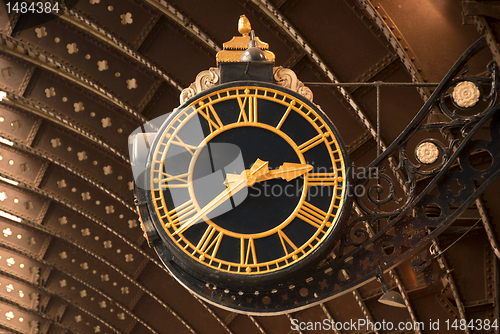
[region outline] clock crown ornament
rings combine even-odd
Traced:
[[[252,28],[248,19],[245,15],[241,15],[238,25],[238,30],[242,36],[235,36],[229,41],[223,44],[223,49],[216,54],[217,67],[212,67],[199,73],[193,83],[182,91],[179,98],[181,105],[196,95],[205,90],[220,84],[234,81],[249,80],[259,81],[273,83],[298,93],[313,102],[313,92],[300,81],[292,70],[278,66],[273,67],[275,62],[275,54],[269,50],[269,44],[261,41],[258,36],[251,37]],[[247,61],[246,57],[242,58],[243,55],[249,48],[254,47],[260,50],[266,58],[259,61]]]
[[[238,23],[238,30],[242,36],[246,37],[250,33],[251,29],[252,31],[250,21],[246,17],[245,15],[241,15],[239,20]]]
[[[251,37],[250,38],[250,33],[252,30],[251,25],[248,19],[245,15],[241,15],[238,24],[238,30],[241,36],[234,36],[230,41],[223,43],[223,50],[219,51],[216,56],[216,60],[218,64],[228,62],[241,62],[240,58],[243,52],[248,48]],[[267,60],[274,62],[275,60],[275,56],[273,52],[269,51],[269,44],[264,42],[259,39],[259,37],[255,37],[256,47],[263,51],[266,56]]]
[[[239,20],[238,29],[242,36],[236,36],[231,40],[223,44],[223,50],[218,53],[216,57],[220,73],[220,83],[244,80],[250,80],[268,82],[273,83],[273,68],[275,59],[275,55],[269,49],[269,45],[260,41],[251,28],[250,22],[243,14]]]

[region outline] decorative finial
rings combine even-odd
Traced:
[[[251,25],[248,19],[245,15],[241,15],[238,21],[238,30],[241,36],[234,36],[230,41],[223,43],[223,50],[219,51],[216,56],[217,63],[234,62],[241,62],[240,58],[244,51],[249,48],[251,27]],[[262,42],[256,35],[252,40],[256,47],[263,51],[268,61],[274,62],[275,56],[269,49],[268,43]]]
[[[246,16],[245,15],[241,15],[239,20],[238,23],[238,29],[239,33],[246,37],[251,31],[251,26],[250,22]]]

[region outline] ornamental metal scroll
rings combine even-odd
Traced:
[[[481,129],[479,125],[491,118],[496,108],[498,89],[498,65],[492,61],[487,66],[488,77],[473,77],[467,75],[467,62],[476,54],[486,46],[485,41],[480,38],[462,57],[450,71],[403,133],[395,140],[385,152],[368,166],[369,169],[376,169],[378,173],[368,175],[362,174],[355,183],[367,189],[366,194],[367,202],[361,196],[354,199],[364,215],[350,224],[354,226],[361,221],[379,221],[383,219],[389,224],[410,208],[416,206],[416,201],[427,195],[430,190],[430,184],[421,192],[417,193],[417,179],[434,177],[433,184],[440,179],[436,175],[441,175],[450,168],[451,164],[457,164],[456,154]],[[441,141],[437,138],[425,138],[416,145],[413,152],[414,159],[409,159],[408,146],[413,138],[418,138],[419,134],[428,136],[437,130],[442,134]],[[451,120],[446,123],[424,123],[433,108],[436,108]],[[396,153],[399,163],[390,177],[387,173],[386,164]],[[396,179],[404,180],[407,191],[402,198],[396,195]],[[427,208],[428,215],[438,215],[442,213],[440,207],[436,204]],[[390,210],[385,211],[380,207],[389,203],[393,204]],[[377,226],[371,226],[377,232]],[[487,94],[483,94],[485,90],[489,90]],[[366,203],[372,204],[370,208]],[[473,151],[479,152],[480,148]],[[443,138],[448,139],[443,142]]]
[[[360,215],[345,226],[333,256],[317,267],[309,269],[307,275],[271,288],[267,287],[257,288],[253,291],[239,291],[207,284],[185,274],[182,270],[173,268],[180,282],[206,301],[231,311],[253,315],[277,315],[310,307],[348,292],[376,278],[378,265],[386,271],[419,252],[451,224],[500,174],[500,114],[497,102],[498,80],[498,67],[494,61],[487,65],[488,75],[481,77],[468,76],[467,62],[487,45],[484,37],[469,48],[457,62],[408,126],[394,142],[376,159],[367,167],[379,169],[376,175],[358,175],[356,184],[368,187],[365,196],[355,198]],[[438,108],[450,118],[450,122],[426,124],[427,117],[433,108]],[[471,164],[470,158],[476,154],[489,156],[489,166],[480,168]],[[405,194],[397,194],[400,179],[407,183]],[[161,259],[169,258],[169,251],[161,246],[158,250]],[[396,168],[390,170],[385,167],[391,159],[397,158]],[[420,191],[417,186],[418,179],[425,179],[426,185]],[[441,133],[446,139],[428,136]],[[408,150],[411,145],[415,146],[415,150]],[[456,184],[462,189],[456,191]]]

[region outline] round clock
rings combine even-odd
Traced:
[[[299,94],[273,84],[250,81],[238,81],[216,86],[199,94],[174,111],[162,125],[151,146],[144,175],[148,190],[143,190],[151,220],[162,242],[171,253],[175,265],[203,282],[217,283],[240,288],[284,282],[304,274],[309,267],[317,265],[332,249],[350,203],[348,195],[350,180],[346,169],[349,164],[346,150],[333,124],[319,108]]]

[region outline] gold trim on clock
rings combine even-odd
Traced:
[[[337,223],[346,197],[345,177],[346,169],[344,158],[338,141],[333,131],[317,110],[293,95],[271,88],[259,86],[243,86],[226,88],[209,93],[190,103],[172,119],[160,138],[154,151],[151,167],[151,190],[154,209],[162,224],[167,235],[181,251],[199,263],[217,270],[236,274],[251,275],[276,271],[296,263],[311,253],[326,239]],[[304,182],[301,196],[293,212],[284,220],[267,231],[251,234],[239,233],[222,228],[209,219],[204,219],[207,226],[203,235],[196,245],[183,236],[182,222],[202,210],[197,201],[193,186],[192,174],[198,157],[204,147],[215,137],[226,131],[242,127],[257,127],[273,132],[285,140],[295,152],[301,164],[306,165],[304,153],[318,145],[324,144],[327,148],[330,160],[334,169],[327,173],[304,173]],[[318,134],[303,143],[295,143],[281,128],[291,112],[295,112],[312,125]],[[195,115],[200,115],[206,120],[211,133],[197,146],[186,144],[178,135],[184,125]],[[163,161],[172,145],[183,147],[192,156],[187,172],[176,175],[165,174],[163,170]],[[275,260],[259,263],[254,241],[274,234],[278,236],[285,255]],[[316,228],[316,232],[303,245],[295,245],[283,230],[296,217]],[[287,107],[276,127],[259,122],[259,104],[259,100],[266,100],[281,104]],[[310,187],[321,185],[334,187],[328,211],[323,211],[305,200]],[[168,188],[187,188],[190,196],[189,200],[175,208],[168,208],[164,198],[162,185],[164,181],[171,182]],[[217,259],[217,251],[224,236],[239,239],[239,263]],[[224,124],[216,111],[215,104],[228,100],[236,100],[240,109],[237,121],[230,124]]]

